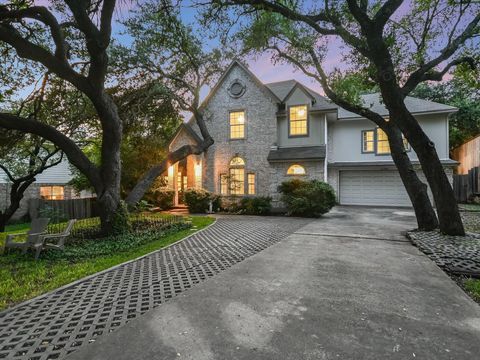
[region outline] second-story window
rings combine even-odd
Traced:
[[[365,153],[371,153],[375,152],[375,131],[373,130],[366,130],[362,131],[362,152]]]
[[[390,148],[388,140],[388,136],[386,134],[382,129],[378,128],[377,129],[377,154],[390,154]]]
[[[230,139],[244,139],[245,137],[245,112],[243,111],[233,111],[229,113],[230,135]]]
[[[294,106],[289,107],[289,136],[304,136],[308,135],[308,112],[307,105],[300,105]]]
[[[390,154],[391,152],[387,134],[381,129],[377,127],[376,132],[376,154],[379,155],[383,155]],[[403,141],[406,152],[410,150],[409,144],[405,137],[402,135]],[[370,150],[371,146],[372,145],[367,145],[365,142],[365,134],[370,133],[370,131],[364,131],[363,148],[365,150],[366,145]],[[371,151],[363,151],[365,152],[369,152]]]

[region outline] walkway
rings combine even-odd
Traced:
[[[96,341],[103,336],[120,328],[130,321],[194,286],[283,239],[306,224],[309,220],[270,217],[262,218],[243,216],[220,217],[214,225],[184,241],[140,259],[101,273],[73,285],[32,300],[0,314],[0,359],[18,360],[23,359],[39,360],[60,359],[70,353]]]

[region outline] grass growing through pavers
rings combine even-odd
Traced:
[[[105,255],[96,256],[92,253],[90,257],[77,259],[72,257],[62,258],[55,256],[47,256],[35,262],[31,253],[23,255],[16,251],[6,255],[0,255],[0,309],[4,309],[18,303],[34,297],[100,271],[136,258],[169,245],[193,233],[193,230],[199,230],[211,224],[215,219],[202,216],[191,217],[192,227],[167,233],[163,236],[141,244],[137,247],[116,253]],[[8,227],[7,232],[22,232],[28,229],[28,223],[23,226]],[[6,234],[0,234],[0,245],[3,246]]]
[[[466,291],[467,290],[472,297],[476,302],[480,303],[480,279],[475,279],[469,278],[471,279],[467,279],[463,280],[463,284]]]

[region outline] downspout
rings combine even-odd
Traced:
[[[327,135],[328,137],[327,122],[327,116],[325,113],[324,118],[324,134],[325,150],[324,169],[324,182],[327,183],[328,183],[328,172],[327,174],[328,168],[328,140]]]

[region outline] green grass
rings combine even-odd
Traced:
[[[50,259],[41,259],[35,262],[31,253],[23,255],[16,251],[6,255],[0,255],[0,309],[6,308],[74,281],[124,262],[141,256],[169,245],[185,237],[190,234],[207,226],[215,220],[209,217],[192,217],[192,228],[169,234],[136,248],[113,255],[99,256],[73,261]],[[28,224],[18,225],[6,228],[10,232],[20,232],[28,230]],[[0,241],[3,245],[5,234],[0,234]]]
[[[480,204],[459,204],[459,208],[462,210],[471,211],[480,211]]]
[[[468,291],[477,302],[480,302],[480,280],[478,279],[465,279],[464,282],[465,289]]]

